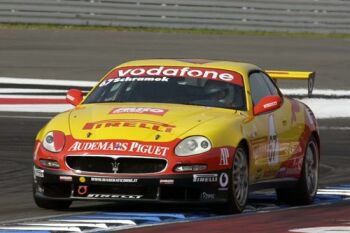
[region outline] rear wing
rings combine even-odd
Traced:
[[[315,77],[315,72],[299,71],[291,71],[271,70],[266,70],[266,72],[277,84],[277,79],[286,79],[303,80],[307,80],[308,82],[308,95],[309,97],[312,95],[313,87],[314,89]]]

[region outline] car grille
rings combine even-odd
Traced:
[[[66,163],[71,169],[85,172],[106,173],[113,173],[117,174],[122,173],[126,173],[130,174],[135,173],[156,173],[161,171],[165,169],[167,161],[163,159],[142,158],[119,157],[115,158],[106,156],[66,156]]]

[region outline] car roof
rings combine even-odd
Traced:
[[[248,74],[251,70],[262,70],[258,66],[251,64],[247,63],[219,60],[195,59],[146,59],[144,60],[135,60],[126,62],[117,66],[116,68],[126,67],[133,66],[173,66],[186,67],[209,68],[214,68],[234,71],[244,75]]]

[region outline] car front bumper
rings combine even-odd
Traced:
[[[137,176],[133,175],[127,176],[105,175],[86,175],[63,171],[48,170],[34,167],[34,195],[39,198],[54,200],[84,200],[121,201],[131,202],[136,201],[142,202],[187,203],[194,203],[198,204],[205,203],[210,203],[227,202],[230,179],[228,170],[206,173],[186,174],[143,176],[141,175]]]

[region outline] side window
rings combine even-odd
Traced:
[[[254,105],[258,103],[263,97],[267,96],[272,95],[269,86],[266,81],[264,76],[263,76],[261,72],[255,72],[250,74],[249,79],[250,88],[253,104]]]
[[[266,82],[270,90],[272,96],[273,95],[279,95],[279,92],[276,86],[270,78],[264,73],[258,73],[260,74],[264,77],[263,78]]]

